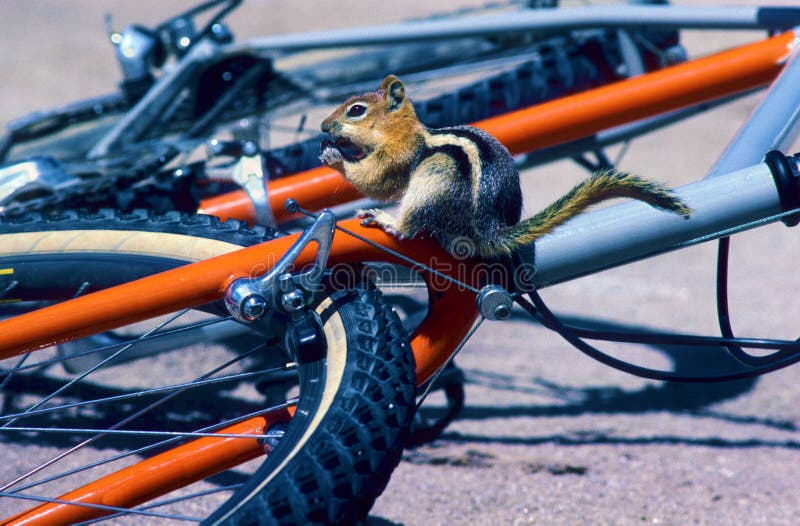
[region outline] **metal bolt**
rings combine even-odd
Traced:
[[[296,290],[291,292],[283,294],[281,299],[283,308],[289,312],[293,312],[301,309],[305,304],[305,299],[303,295],[299,290]]]
[[[264,449],[265,453],[270,453],[275,449],[285,434],[287,426],[282,423],[271,426],[265,434],[266,436],[260,440],[261,444]]]
[[[509,317],[511,313],[509,308],[505,305],[499,305],[495,307],[494,312],[495,318],[498,320],[504,320]]]
[[[513,300],[509,293],[504,289],[496,285],[488,285],[481,290],[477,297],[477,301],[479,309],[482,315],[488,319],[493,320],[504,320],[510,317]]]
[[[241,316],[248,321],[255,321],[261,318],[265,313],[267,306],[266,300],[262,295],[254,294],[245,298],[241,303],[240,308]]]
[[[242,150],[244,155],[249,156],[253,156],[259,153],[259,148],[254,142],[250,141],[246,141],[243,145],[243,149]]]

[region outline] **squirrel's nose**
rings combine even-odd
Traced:
[[[323,133],[328,133],[330,126],[328,121],[326,120],[324,120],[321,124],[320,128]]]

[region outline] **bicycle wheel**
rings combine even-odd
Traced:
[[[676,31],[636,31],[629,50],[617,31],[597,29],[554,35],[530,34],[400,45],[382,49],[362,49],[340,52],[341,56],[293,54],[270,61],[259,55],[238,53],[205,65],[163,109],[144,112],[155,120],[147,125],[127,126],[125,130],[140,129],[141,134],[120,131],[113,147],[99,158],[88,160],[86,149],[102,139],[129,108],[120,94],[80,102],[51,112],[41,112],[13,122],[5,142],[9,151],[6,159],[20,164],[9,168],[10,173],[23,170],[31,176],[13,194],[0,201],[0,213],[12,214],[55,208],[110,208],[196,211],[202,199],[237,189],[226,173],[213,170],[242,155],[242,147],[222,148],[204,163],[198,160],[201,144],[213,138],[221,144],[251,142],[260,147],[264,172],[271,180],[320,166],[318,123],[348,95],[373,89],[388,72],[401,74],[413,96],[417,113],[424,125],[436,128],[470,123],[623,79],[632,60],[645,71],[668,65],[683,58]],[[29,157],[46,155],[57,160],[32,168]],[[581,154],[588,146],[584,144],[558,153],[557,157]]]
[[[58,364],[92,355],[93,349],[80,348],[80,357],[48,348],[22,360],[17,358],[0,361],[0,447],[9,461],[1,465],[0,516],[24,513],[31,500],[43,500],[25,519],[31,524],[76,523],[105,515],[117,523],[137,524],[191,518],[211,524],[249,524],[351,523],[363,519],[386,483],[402,452],[402,441],[411,416],[415,389],[413,356],[397,318],[374,288],[331,292],[316,309],[324,324],[328,350],[324,358],[293,365],[278,342],[231,330],[221,310],[209,304],[176,331],[151,334],[136,326],[123,335],[101,335],[101,342],[115,350],[127,345],[164,347],[159,338],[184,347],[177,351],[113,356],[86,365],[80,373],[65,372]],[[0,222],[0,316],[11,316],[41,305],[258,242],[275,234],[262,228],[251,229],[237,222],[222,223],[211,217],[157,216],[148,213],[118,214],[103,211],[90,215],[66,213],[52,219],[33,214],[19,220]],[[248,463],[225,473],[213,474],[162,499],[159,494],[202,478],[182,473],[175,484],[156,481],[161,490],[116,501],[114,491],[107,492],[100,507],[88,499],[80,506],[47,502],[100,477],[100,485],[134,457],[164,458],[188,440],[218,440],[198,435],[228,426],[252,414],[286,414],[287,401],[266,403],[264,399],[292,385],[295,419],[274,418],[256,442],[255,453],[270,452],[260,468]],[[235,460],[240,464],[252,457],[252,451]],[[129,516],[122,516],[123,508],[135,507]],[[211,336],[227,345],[210,345]],[[208,327],[223,327],[217,335]]]

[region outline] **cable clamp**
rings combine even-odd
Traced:
[[[800,153],[788,157],[778,150],[770,150],[765,157],[765,161],[771,172],[778,191],[779,198],[782,210],[786,212],[800,208]],[[790,227],[795,226],[800,222],[800,213],[785,216],[782,221],[785,225]]]

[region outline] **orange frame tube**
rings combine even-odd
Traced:
[[[232,437],[204,437],[160,454],[110,474],[60,497],[61,501],[127,508],[131,508],[152,499],[264,454],[263,447],[256,438],[251,439]],[[62,503],[43,504],[0,523],[3,526],[25,526],[39,524],[72,524],[102,517],[111,513],[100,508]],[[224,434],[241,434],[260,435],[276,423],[289,420],[292,416],[287,409],[266,415],[252,418],[219,431]]]
[[[10,357],[183,309],[205,304],[221,299],[228,287],[235,279],[261,275],[269,271],[301,235],[294,234],[73,299],[0,322],[0,359]],[[453,286],[429,282],[432,303],[429,313],[412,338],[417,367],[418,382],[423,382],[446,361],[450,351],[461,341],[478,314],[472,292]],[[339,223],[372,242],[394,250],[477,287],[481,276],[472,271],[480,269],[478,260],[456,260],[431,240],[408,240],[401,242],[377,228],[361,226],[358,218]],[[328,261],[329,266],[357,264],[366,261],[384,261],[405,264],[375,247],[337,230]],[[314,251],[308,247],[294,263],[299,268],[313,263]]]
[[[514,154],[520,154],[582,138],[607,128],[748,90],[765,84],[775,77],[797,44],[797,35],[793,30],[773,37],[604,86],[477,122],[473,124],[495,136]],[[323,167],[313,169],[268,183],[268,194],[271,208],[278,222],[292,218],[283,205],[286,199],[292,197],[305,208],[315,210],[347,202],[361,196],[342,175],[331,169]],[[201,201],[199,209],[202,213],[254,222],[255,209],[244,191],[235,191]]]
[[[515,154],[580,138],[611,126],[753,88],[773,79],[796,44],[794,31],[773,38],[509,114],[475,123],[499,138]],[[296,234],[98,292],[0,322],[0,359],[12,356],[170,312],[220,299],[231,282],[240,277],[258,276],[269,270],[300,235]],[[256,440],[207,438],[199,440],[134,465],[69,494],[64,498],[130,506],[195,478],[205,476],[256,453]],[[411,338],[419,382],[425,381],[446,361],[478,316],[473,294],[450,284],[438,284],[428,280],[431,302],[429,314]],[[288,216],[283,204],[286,198],[293,197],[306,207],[316,209],[354,199],[359,193],[337,173],[324,167],[270,183],[270,202],[279,220]],[[376,243],[386,246],[478,288],[481,284],[476,261],[456,260],[429,240],[399,241],[378,229],[362,227],[356,219],[341,224]],[[368,260],[398,262],[374,247],[337,231],[328,264],[356,264]],[[241,191],[202,203],[203,212],[252,221],[253,209]],[[71,522],[76,505],[43,505],[13,519],[24,524]],[[253,420],[238,425],[257,433],[267,424]],[[296,263],[301,266],[313,262],[311,249],[304,251]],[[188,476],[183,467],[194,464],[203,466]],[[121,481],[142,478],[143,484],[120,485]]]

